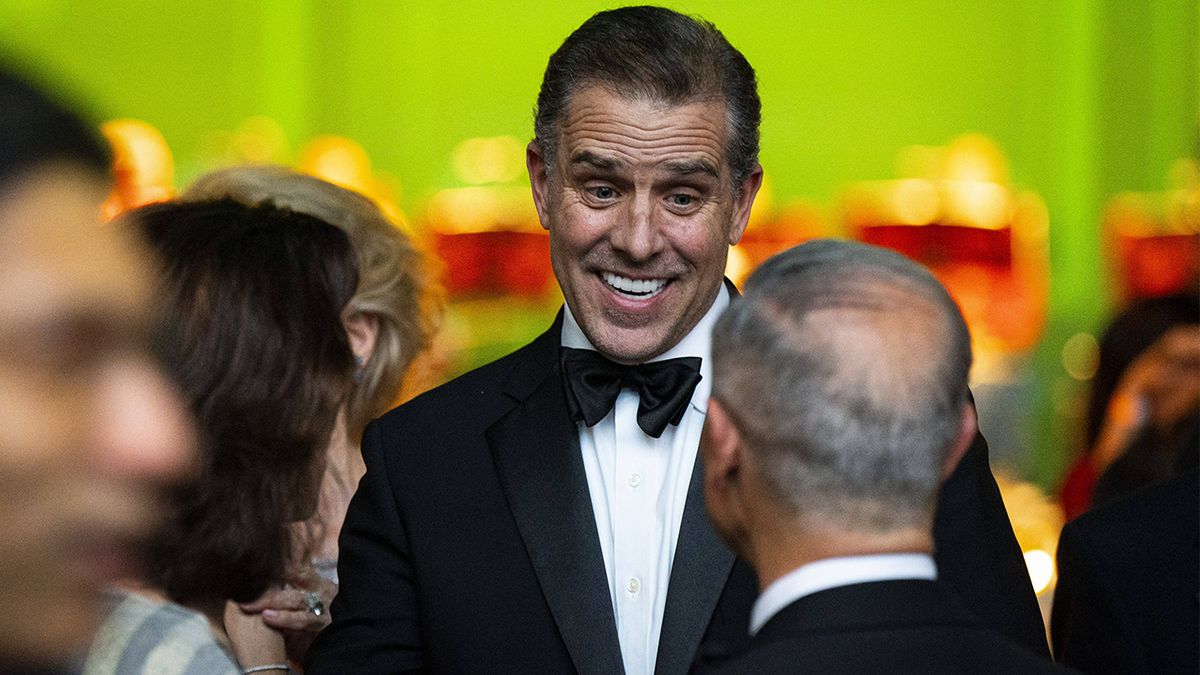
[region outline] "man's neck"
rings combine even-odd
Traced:
[[[926,528],[912,528],[881,532],[868,532],[818,524],[796,525],[793,520],[790,528],[764,528],[757,533],[750,533],[747,550],[744,555],[757,571],[761,591],[781,577],[805,565],[824,559],[871,555],[916,553],[931,555],[933,550],[932,532]]]

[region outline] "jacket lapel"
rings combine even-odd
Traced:
[[[697,456],[690,481],[670,578],[654,675],[683,675],[687,673],[726,584],[736,557],[723,543],[709,523],[704,498],[704,472],[701,458]]]
[[[561,331],[561,312],[554,326],[531,345],[528,367],[515,371],[505,390],[518,402],[515,408],[495,423],[486,433],[500,481],[549,607],[579,675],[611,675],[624,673],[610,594],[578,440],[577,426],[568,415],[557,358]]]

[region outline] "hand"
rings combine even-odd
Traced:
[[[264,624],[259,615],[245,612],[234,602],[226,602],[224,617],[224,626],[239,665],[243,668],[264,665],[287,663],[287,651],[283,635],[278,631]]]
[[[1097,474],[1122,455],[1129,444],[1150,424],[1163,433],[1195,411],[1200,404],[1200,329],[1195,326],[1177,326],[1167,332],[1133,361],[1125,370],[1111,398],[1092,456],[1092,462]]]
[[[1177,424],[1195,413],[1200,405],[1200,325],[1174,326],[1149,348],[1155,366],[1144,391],[1150,406],[1149,414],[1150,421],[1160,432],[1168,432]]]
[[[296,663],[303,662],[304,656],[315,635],[331,622],[328,607],[337,592],[337,585],[317,575],[309,566],[293,576],[285,587],[273,587],[257,600],[240,606],[242,612],[260,615],[262,623],[279,631],[286,640],[287,653]],[[319,604],[320,614],[310,608],[310,594],[314,594]]]
[[[327,608],[329,603],[336,594],[337,586],[328,580],[320,579],[320,583],[311,584],[318,587],[311,590],[289,586],[272,588],[257,600],[252,603],[239,605],[244,612],[252,614],[261,614],[263,623],[276,629],[306,632],[316,634],[331,622]],[[315,593],[319,604],[319,614],[310,609],[309,601],[310,593]]]

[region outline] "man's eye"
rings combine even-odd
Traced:
[[[599,199],[606,200],[614,198],[616,194],[613,188],[606,186],[592,187],[592,194]]]
[[[678,206],[689,206],[694,202],[694,198],[691,194],[673,194],[670,199],[673,205]]]

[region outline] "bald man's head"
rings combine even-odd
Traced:
[[[745,295],[719,319],[713,336],[714,396],[734,418],[764,480],[778,501],[800,517],[836,521],[843,526],[876,531],[927,524],[943,467],[959,433],[971,360],[970,337],[959,311],[942,286],[922,267],[890,251],[850,242],[822,240],[791,249],[767,261],[748,281]]]

